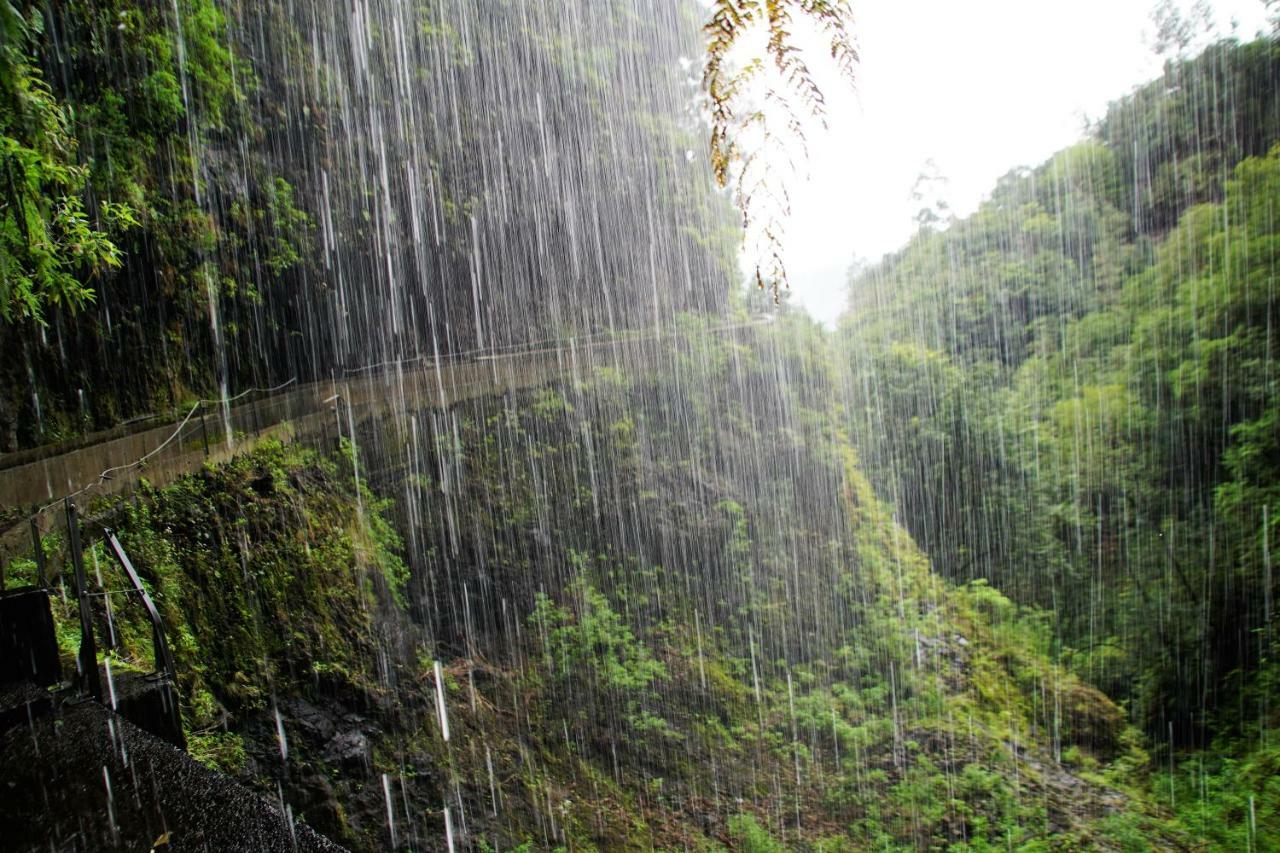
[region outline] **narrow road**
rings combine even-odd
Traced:
[[[32,518],[42,532],[52,529],[66,496],[75,496],[82,505],[96,497],[129,494],[144,477],[152,486],[164,486],[208,463],[218,464],[267,440],[347,433],[349,419],[376,416],[387,412],[445,408],[458,402],[542,385],[573,376],[589,377],[596,367],[609,366],[630,372],[654,364],[664,345],[660,337],[652,334],[614,340],[567,344],[535,350],[482,355],[466,360],[395,362],[350,371],[345,378],[290,386],[234,406],[197,405],[186,417],[132,431],[127,426],[69,443],[69,447],[39,448],[12,455],[17,463],[0,468],[0,506],[3,510],[0,557],[30,550]]]

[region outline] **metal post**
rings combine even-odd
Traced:
[[[340,405],[341,405],[341,394],[335,394],[333,398],[334,404],[333,410],[335,414],[336,434],[336,439],[335,448],[340,448],[343,435],[342,429]]]
[[[166,641],[162,620],[154,603],[122,545],[112,530],[104,529],[110,550],[127,575],[131,584],[141,600],[152,626],[154,659],[158,678],[157,686],[164,710],[168,717],[168,733],[158,733],[185,751],[187,747],[183,732],[177,692],[177,675],[175,663]]]
[[[207,459],[209,453],[209,442],[205,417],[202,410],[202,402],[196,404],[199,411],[199,416],[203,443],[204,453]]]
[[[46,562],[39,527],[36,516],[32,516],[30,520],[30,527],[34,557],[37,569],[37,586],[46,587]]]
[[[176,684],[176,667],[163,631],[163,622],[153,601],[147,591],[130,559],[113,531],[107,530],[107,541],[116,559],[126,573],[135,591],[141,599],[146,610],[153,629],[153,647],[156,670],[167,675],[172,682]]]
[[[81,547],[79,522],[76,506],[69,497],[64,502],[68,528],[68,539],[76,583],[81,631],[81,640],[78,659],[81,683],[95,700],[102,701],[102,690],[100,676],[97,665],[97,652],[92,620],[91,606],[84,567]]]

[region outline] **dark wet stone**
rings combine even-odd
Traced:
[[[291,728],[295,727],[318,744],[325,744],[335,735],[336,727],[331,714],[322,710],[301,698],[282,703],[280,709]]]
[[[157,849],[167,851],[339,851],[343,850],[303,824],[292,824],[272,803],[223,775],[202,766],[177,748],[141,730],[97,703],[83,702],[27,725],[15,726],[0,736],[0,823],[3,849],[18,851],[57,849],[61,851],[148,850],[165,838]]]
[[[366,768],[368,763],[369,745],[367,736],[358,729],[337,734],[326,746],[323,757],[326,763],[339,765],[344,771]]]

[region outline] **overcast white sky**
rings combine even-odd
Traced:
[[[844,307],[845,272],[854,256],[875,260],[902,245],[914,230],[911,187],[930,157],[949,180],[949,201],[958,216],[972,212],[1001,175],[1017,165],[1035,165],[1082,136],[1085,117],[1098,118],[1109,102],[1159,74],[1160,62],[1148,46],[1154,0],[977,0],[855,0],[854,10],[861,57],[858,92],[847,94],[833,81],[824,86],[832,111],[829,134],[810,133],[810,173],[816,179],[792,189],[793,218],[789,227],[788,270],[795,299],[820,320],[831,323]],[[1264,27],[1265,11],[1261,0],[1218,0],[1212,3],[1221,33],[1229,35],[1234,18],[1244,40]]]

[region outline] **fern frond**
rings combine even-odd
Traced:
[[[716,181],[724,188],[733,184],[733,195],[742,217],[745,241],[753,230],[758,231],[755,271],[756,282],[763,288],[767,274],[776,303],[781,286],[789,287],[783,262],[784,224],[791,211],[787,177],[799,172],[793,154],[798,148],[802,159],[809,157],[800,110],[826,127],[827,102],[794,35],[801,22],[816,28],[826,41],[828,56],[844,82],[853,85],[858,56],[848,0],[713,0],[704,28],[706,51],[702,81],[711,121],[710,157]],[[742,67],[735,67],[734,51],[756,28],[764,28],[764,56],[751,57]],[[747,108],[765,74],[766,62],[786,90],[767,89],[763,98],[771,110]],[[770,112],[782,119],[770,120]]]

